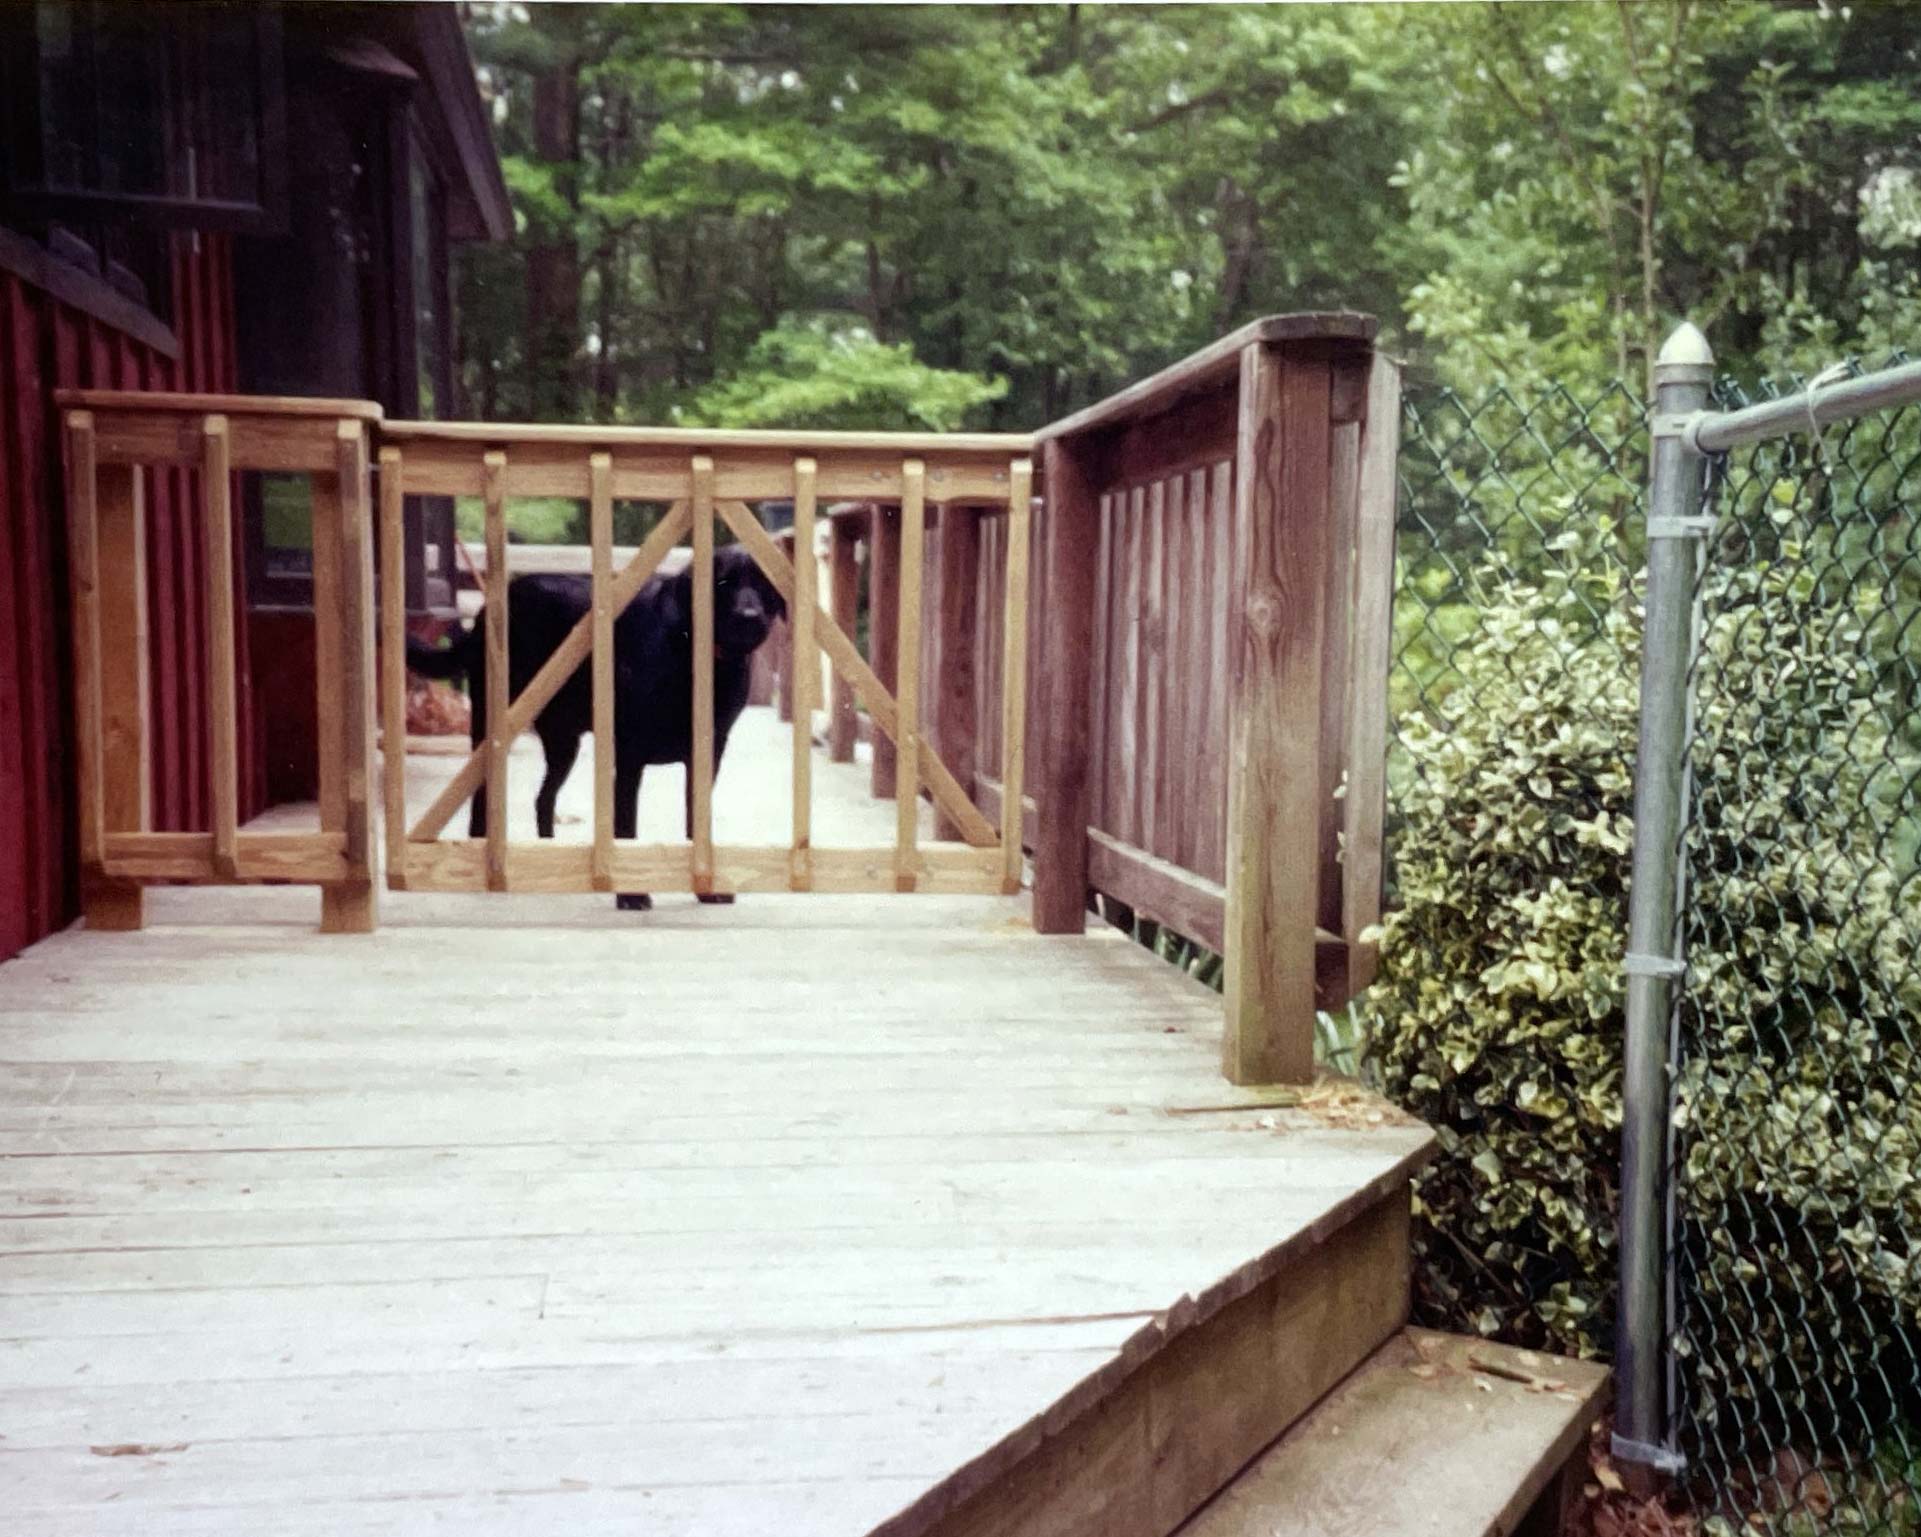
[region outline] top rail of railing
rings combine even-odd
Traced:
[[[1220,385],[1238,377],[1243,350],[1251,344],[1315,340],[1371,342],[1378,332],[1378,322],[1371,316],[1354,311],[1292,313],[1259,318],[1183,359],[1093,405],[1041,428],[1032,438],[1037,445],[1099,429],[1120,427],[1139,419],[1159,414],[1188,396]]]
[[[576,423],[532,424],[467,421],[392,420],[383,424],[385,438],[434,439],[491,445],[499,443],[546,443],[609,447],[653,447],[688,451],[776,449],[814,454],[871,451],[999,456],[1030,451],[1035,440],[1033,434],[1013,433],[874,432],[770,429],[720,429]]]
[[[1702,413],[1685,418],[1682,428],[1683,441],[1696,453],[1713,454],[1772,437],[1814,430],[1829,424],[1921,401],[1921,361],[1891,368],[1825,385],[1817,383],[1796,394],[1730,412]]]

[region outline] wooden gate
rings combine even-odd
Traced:
[[[322,889],[322,929],[362,933],[374,927],[371,708],[373,585],[367,490],[369,431],[381,408],[363,401],[101,391],[59,391],[68,459],[68,511],[83,909],[91,929],[137,929],[143,924],[145,886],[171,882],[316,884]],[[319,830],[310,832],[240,831],[234,477],[249,470],[305,475],[310,480],[316,654]],[[152,830],[145,501],[149,474],[191,471],[198,481],[204,560],[211,825],[207,831]]]
[[[411,828],[405,824],[403,754],[385,755],[387,877],[393,889],[442,891],[857,892],[1017,892],[1021,879],[1020,797],[1025,691],[1016,685],[1004,691],[1001,826],[991,823],[925,736],[921,680],[923,543],[928,505],[940,504],[943,517],[1005,512],[1009,525],[1000,664],[1014,681],[1025,667],[1032,465],[1026,436],[740,432],[458,423],[387,423],[380,452],[379,524],[384,569],[398,569],[406,495],[475,495],[485,506],[486,738]],[[714,722],[713,569],[716,520],[727,527],[788,603],[794,655],[825,654],[898,754],[897,831],[891,847],[817,849],[811,840],[812,699],[793,709],[791,837],[785,846],[717,846],[713,839]],[[691,538],[693,582],[691,836],[686,845],[642,843],[614,838],[614,620],[681,540]],[[793,500],[796,550],[811,551],[821,501],[851,498],[899,507],[898,688],[888,691],[844,627],[820,603],[813,560],[790,561],[747,504],[752,500]],[[574,497],[589,504],[592,559],[592,607],[518,696],[509,698],[506,503],[515,496]],[[591,666],[595,783],[592,844],[516,843],[508,839],[509,749],[581,665]],[[387,741],[401,742],[405,729],[405,616],[399,583],[383,591],[381,704]],[[612,568],[612,511],[615,498],[668,502],[668,513],[622,569]],[[443,838],[447,824],[482,786],[487,792],[484,838]],[[923,787],[960,841],[921,841],[917,815]]]

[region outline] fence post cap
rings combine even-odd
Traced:
[[[1691,322],[1683,321],[1668,337],[1657,356],[1657,367],[1683,366],[1688,367],[1713,367],[1714,357],[1711,346],[1704,333]]]

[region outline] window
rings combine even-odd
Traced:
[[[279,26],[274,7],[225,7],[193,0],[135,6],[112,0],[36,0],[9,8],[0,26],[0,67],[6,104],[4,187],[7,203],[30,212],[67,219],[104,218],[257,231],[278,228],[283,204],[284,146]]]

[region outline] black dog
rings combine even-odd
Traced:
[[[638,797],[645,766],[690,763],[692,752],[692,573],[685,568],[676,575],[655,574],[614,621],[615,703],[614,834],[623,839],[636,837]],[[715,551],[714,680],[715,771],[749,692],[751,657],[786,609],[782,597],[744,549],[731,545]],[[529,574],[508,583],[510,698],[518,696],[591,606],[591,583],[586,577]],[[533,723],[545,754],[545,776],[535,800],[538,835],[553,837],[555,800],[576,761],[581,736],[592,729],[591,663],[585,663],[564,683]],[[471,737],[476,747],[487,739],[485,616],[443,650],[408,641],[408,668],[423,676],[440,679],[467,678],[471,702]],[[471,802],[470,837],[484,836],[487,792],[483,785]],[[618,896],[621,908],[644,909],[652,905],[646,894],[630,893]],[[688,772],[687,835],[692,836],[692,772]]]

